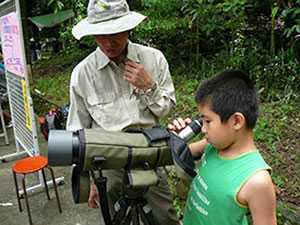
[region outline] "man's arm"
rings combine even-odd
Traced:
[[[69,130],[73,131],[78,130],[84,128],[90,128],[92,120],[90,115],[84,103],[83,99],[78,92],[79,91],[75,88],[78,87],[77,77],[78,75],[77,73],[75,69],[72,74],[70,85],[70,106],[67,120],[66,129]]]
[[[277,225],[276,218],[276,202],[275,189],[270,176],[267,171],[263,170],[258,172],[252,177],[248,181],[241,190],[238,195],[238,200],[242,203],[247,204],[250,210],[253,221],[253,225]]]
[[[84,101],[80,94],[80,83],[78,80],[79,78],[79,74],[78,69],[76,66],[72,73],[70,84],[70,106],[66,126],[67,130],[75,131],[84,128],[89,128],[91,127],[92,119],[84,103]],[[97,208],[99,205],[99,193],[98,193],[96,185],[92,182],[90,186],[90,189],[88,201],[88,207],[93,208]],[[81,85],[83,85],[82,81]]]

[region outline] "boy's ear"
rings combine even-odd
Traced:
[[[238,130],[242,128],[245,124],[246,120],[245,122],[245,118],[243,114],[239,112],[235,112],[232,116],[231,114],[231,119],[230,117],[232,124],[231,122],[233,129]]]

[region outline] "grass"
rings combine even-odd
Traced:
[[[72,70],[76,64],[89,54],[90,50],[86,49],[77,49],[79,50],[66,52],[64,54],[52,55],[46,54],[43,59],[37,62],[33,66],[33,73],[30,82],[33,97],[34,103],[35,101],[34,108],[36,113],[40,115],[48,111],[52,107],[59,106],[63,106],[69,103],[69,83],[71,75]]]
[[[255,138],[261,151],[263,156],[273,169],[272,176],[273,180],[276,185],[278,202],[278,224],[300,224],[299,212],[300,200],[300,180],[299,176],[300,172],[300,117],[299,102],[283,101],[278,101],[274,102],[262,102],[260,116],[255,131]],[[35,109],[38,114],[42,114],[48,111],[54,105],[62,106],[68,103],[69,96],[68,92],[70,76],[73,67],[84,57],[89,53],[86,51],[77,51],[66,55],[59,55],[49,59],[46,59],[34,65],[33,69],[34,73],[31,85]],[[162,122],[165,125],[174,118],[179,116],[184,117],[188,116],[193,117],[197,116],[197,108],[194,99],[194,92],[201,80],[195,78],[189,79],[187,75],[181,70],[173,70],[172,73],[176,90],[177,106]],[[174,203],[179,215],[182,215],[184,204],[184,200],[181,199],[176,188],[176,177],[171,172],[170,177],[170,182],[175,198]],[[39,90],[39,94],[33,90]]]

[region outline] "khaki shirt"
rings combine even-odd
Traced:
[[[70,85],[70,106],[67,124],[67,129],[72,131],[84,128],[100,128],[111,131],[119,131],[128,127],[149,127],[158,123],[158,119],[168,114],[170,110],[175,104],[175,92],[173,83],[170,74],[167,61],[164,56],[159,50],[129,42],[127,58],[137,63],[141,63],[157,84],[157,88],[153,92],[147,93],[137,89],[123,78],[124,70],[124,64],[117,64],[111,60],[98,48],[75,67],[72,73]]]

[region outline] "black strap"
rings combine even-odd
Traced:
[[[132,162],[132,151],[133,151],[131,146],[128,146],[128,152],[127,163],[125,167],[126,170],[127,168],[127,170],[131,168]]]
[[[100,198],[100,209],[102,213],[102,215],[106,225],[113,225],[111,217],[109,210],[108,198],[107,193],[107,178],[102,176],[98,176],[100,177],[94,178],[94,182],[97,188],[98,192],[101,197]]]
[[[169,139],[170,135],[169,131],[165,128],[159,126],[148,129],[143,129],[142,132],[146,137],[150,145],[154,142],[157,141],[161,140],[165,140]]]
[[[170,132],[171,135],[169,141],[169,145],[171,149],[173,158],[178,166],[179,166],[188,174],[192,177],[195,177],[197,174],[194,169],[195,166],[193,157],[189,148],[185,141],[176,135],[171,133]]]

